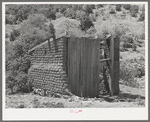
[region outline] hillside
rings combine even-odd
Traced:
[[[34,98],[40,101],[36,107],[38,107],[43,104],[42,100],[45,100],[45,102],[52,101],[56,102],[61,101],[65,107],[79,107],[80,102],[74,100],[70,102],[71,97],[66,99],[62,98],[48,98],[33,94],[34,93],[29,93],[29,90],[27,86],[27,76],[30,65],[29,55],[27,53],[32,47],[41,43],[48,39],[50,34],[55,34],[57,36],[65,32],[72,36],[93,38],[97,37],[103,39],[105,38],[106,33],[119,36],[120,42],[120,88],[121,92],[117,98],[112,98],[107,96],[102,96],[102,98],[96,98],[94,103],[92,99],[82,100],[76,96],[74,96],[81,100],[78,100],[84,102],[83,107],[145,107],[145,40],[145,5],[132,5],[128,4],[120,5],[122,4],[116,5],[103,4],[93,5],[37,5],[17,5],[11,6],[7,5],[6,10],[6,22],[5,26],[6,44],[6,108],[13,108],[18,106],[22,104],[27,108]],[[114,103],[110,104],[110,100],[112,102],[114,99]],[[51,24],[51,27],[48,26]]]

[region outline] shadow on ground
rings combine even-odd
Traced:
[[[103,96],[104,95],[99,96],[99,97],[104,99],[105,101],[110,102],[119,102],[117,101],[124,102],[133,102],[137,100],[137,99],[144,100],[145,100],[145,97],[140,95],[135,95],[127,93],[124,93],[120,92],[118,96],[111,96],[107,95]]]

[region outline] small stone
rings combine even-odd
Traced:
[[[57,93],[53,96],[60,98],[61,98],[61,95]]]
[[[63,95],[64,100],[65,99],[68,99],[68,95]]]

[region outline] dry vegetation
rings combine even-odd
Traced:
[[[80,107],[81,101],[83,102],[82,107],[130,107],[145,106],[145,93],[143,89],[145,88],[145,22],[144,18],[145,10],[144,6],[139,5],[134,8],[130,9],[132,7],[129,5],[94,5],[96,6],[92,9],[93,13],[89,13],[90,19],[94,25],[85,31],[82,31],[80,27],[80,21],[81,21],[80,17],[84,15],[86,11],[86,7],[81,13],[79,10],[83,8],[78,7],[74,18],[74,11],[69,14],[65,14],[61,11],[65,11],[61,8],[60,11],[56,11],[56,18],[51,21],[56,31],[56,36],[62,33],[67,32],[71,35],[82,37],[88,37],[92,38],[96,36],[103,39],[104,34],[107,32],[111,34],[119,36],[120,40],[120,91],[121,89],[120,95],[115,97],[116,98],[105,97],[93,99],[88,99],[78,98],[79,100],[75,100],[71,101],[72,98],[67,97],[66,99],[62,98],[50,98],[44,97],[30,93],[22,95],[15,93],[15,95],[7,95],[11,93],[10,88],[6,88],[6,107],[9,108],[28,108],[32,101],[32,107],[36,108],[41,107],[50,107],[54,108],[59,107]],[[13,29],[17,29],[22,28],[21,21],[16,27],[16,23],[10,24],[6,24],[6,44],[14,42],[10,40]],[[41,19],[37,22],[41,21],[48,24],[50,23],[50,18],[54,14],[50,14],[45,20]],[[39,31],[40,25],[36,25],[35,30]],[[40,32],[46,32],[42,26]],[[107,104],[112,101],[115,104]],[[19,38],[15,37],[14,40],[15,41]],[[37,35],[33,38],[37,39]],[[23,24],[26,20],[22,21]],[[128,89],[129,93],[126,93]],[[6,57],[9,55],[7,53]],[[6,60],[10,59],[8,57]],[[9,80],[14,80],[10,78]]]

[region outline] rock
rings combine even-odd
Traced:
[[[65,99],[68,99],[68,95],[63,95],[64,100]]]
[[[54,96],[58,98],[61,98],[61,94],[57,93],[54,95]]]
[[[26,107],[22,104],[17,107],[19,108],[24,108]]]

